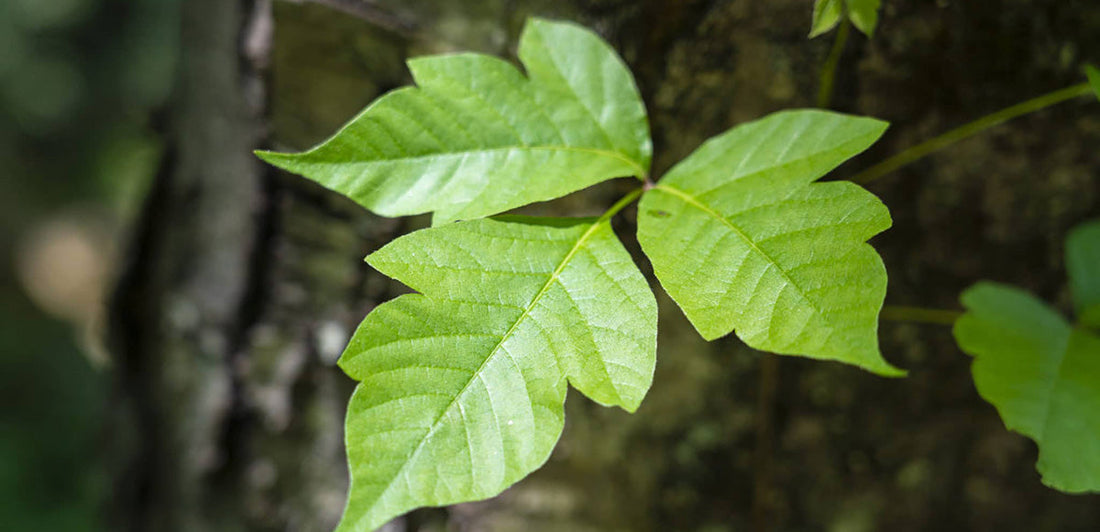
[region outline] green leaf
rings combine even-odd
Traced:
[[[873,35],[877,25],[880,6],[880,0],[815,0],[812,25],[809,37],[813,38],[829,31],[836,27],[844,14],[851,21],[856,28],[869,37]]]
[[[1085,70],[1088,81],[1099,101],[1100,99],[1100,70],[1091,65],[1086,65]]]
[[[882,359],[877,342],[877,317],[884,298],[887,278],[881,259],[865,240],[891,226],[889,212],[876,197],[851,182],[810,183],[869,146],[887,129],[885,122],[821,111],[807,110],[780,113],[738,127],[707,142],[668,174],[656,187],[645,194],[639,207],[638,237],[662,285],[705,339],[714,339],[734,331],[750,347],[777,353],[843,361],[886,376],[903,374]]]
[[[812,38],[825,33],[833,29],[839,22],[844,9],[843,0],[815,0],[811,32],[808,37]]]
[[[346,436],[352,480],[350,498],[339,530],[368,531],[417,506],[448,504],[491,497],[542,465],[549,455],[562,430],[566,381],[599,403],[635,411],[650,385],[655,361],[657,309],[648,284],[614,234],[605,218],[572,220],[507,217],[469,221],[422,230],[397,239],[368,258],[370,265],[421,292],[399,297],[374,309],[358,329],[339,363],[349,376],[361,381],[348,407]]]
[[[1096,304],[1085,308],[1078,313],[1078,322],[1081,326],[1097,330],[1100,330],[1100,304]]]
[[[1100,276],[1100,220],[1095,220],[1078,226],[1071,231],[1066,240],[1066,268],[1079,322],[1088,327],[1100,328]]]
[[[302,175],[347,196],[385,217],[434,212],[436,223],[487,216],[530,203],[556,198],[608,179],[625,176],[644,178],[650,165],[651,147],[645,110],[629,70],[612,49],[595,34],[575,24],[530,19],[520,39],[519,54],[530,79],[505,61],[480,54],[429,56],[408,61],[417,87],[401,88],[378,99],[325,143],[299,154],[257,152],[268,163]]]
[[[880,7],[880,0],[846,0],[848,12],[848,17],[856,28],[858,29],[868,37],[872,36],[877,26],[878,18],[878,14]]]
[[[1032,438],[1039,446],[1038,469],[1046,485],[1071,493],[1100,491],[1100,338],[1081,329],[1074,329],[1055,311],[1029,294],[1013,287],[985,282],[966,290],[961,299],[968,312],[955,323],[954,334],[960,347],[975,359],[971,370],[980,395],[996,407],[1007,428]]]

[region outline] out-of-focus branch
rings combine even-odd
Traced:
[[[406,37],[416,37],[417,26],[414,22],[397,15],[369,0],[286,0],[295,3],[313,3],[336,9],[366,21],[381,28]]]

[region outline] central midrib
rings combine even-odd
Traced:
[[[460,398],[464,395],[486,366],[499,352],[504,344],[530,314],[540,300],[547,292],[567,265],[604,220],[604,218],[595,221],[581,236],[552,272],[545,283],[524,310],[481,364],[472,374],[471,378],[434,420],[428,431],[409,455],[391,480],[378,496],[376,502],[382,499],[404,472],[407,466],[414,461],[425,444],[434,434],[440,426],[441,421],[451,409],[457,405]]]
[[[419,155],[363,160],[357,161],[362,164],[369,164],[388,163],[398,161],[413,161],[447,157],[466,156],[473,154],[489,154],[497,152],[504,152],[518,150],[543,151],[556,151],[575,152],[592,154],[617,160],[631,167],[634,173],[634,177],[643,178],[646,173],[643,167],[620,152],[596,148],[568,146],[546,145],[540,146],[516,145],[491,148],[478,148],[461,151],[448,151]]]

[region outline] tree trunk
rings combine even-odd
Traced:
[[[330,530],[339,518],[347,485],[342,433],[344,408],[353,385],[334,364],[359,319],[401,289],[363,263],[361,257],[423,221],[380,219],[300,178],[276,173],[251,156],[256,147],[303,149],[322,139],[382,92],[409,82],[401,61],[409,55],[463,49],[508,55],[528,14],[574,19],[603,33],[630,63],[651,113],[658,176],[711,135],[778,109],[811,106],[832,35],[808,40],[810,0],[460,0],[332,0],[305,2],[189,0],[183,5],[183,54],[166,136],[170,148],[134,236],[131,259],[113,300],[112,325],[118,372],[115,517],[119,530]],[[845,366],[786,357],[765,358],[731,338],[704,343],[655,283],[661,307],[658,365],[654,388],[636,415],[605,409],[571,393],[564,435],[547,466],[494,500],[414,513],[390,525],[390,530],[546,531],[771,530],[1068,530],[1100,527],[1100,497],[1062,495],[1039,484],[1033,444],[1004,429],[993,408],[979,400],[969,377],[969,359],[954,346],[948,327],[885,322],[880,327],[885,357],[912,372],[906,380],[883,379]],[[1068,308],[1061,254],[1063,237],[1072,225],[1100,212],[1100,106],[1082,98],[1008,124],[876,182],[870,187],[891,209],[895,227],[875,241],[891,275],[888,304],[956,308],[959,291],[981,278],[1012,282]],[[1012,103],[1079,81],[1079,63],[1100,61],[1100,5],[1084,1],[939,2],[887,1],[880,28],[872,41],[855,34],[842,55],[834,109],[884,118],[896,124],[881,144],[837,173],[841,178],[915,142]],[[597,213],[621,186],[613,182],[531,211],[569,215]],[[623,216],[619,233],[633,250],[633,222]]]

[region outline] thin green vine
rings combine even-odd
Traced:
[[[1066,88],[1060,89],[1000,110],[942,134],[934,138],[911,147],[853,176],[850,181],[865,185],[942,149],[1015,118],[1042,110],[1048,107],[1079,97],[1093,94],[1089,83],[1081,83]]]
[[[964,313],[961,311],[942,309],[935,309],[912,306],[905,306],[887,305],[883,307],[880,315],[881,319],[890,321],[911,322],[952,326],[956,320]]]
[[[850,24],[846,18],[841,21],[835,40],[821,72],[819,79],[819,90],[817,96],[817,107],[823,109],[830,108],[834,92],[835,76],[839,61],[846,46],[850,31]]]

